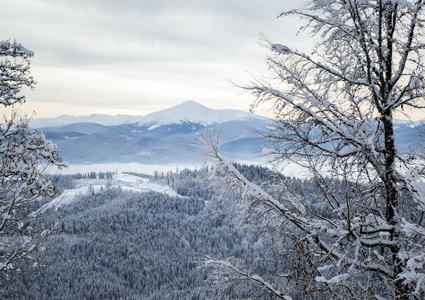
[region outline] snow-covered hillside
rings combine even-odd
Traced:
[[[253,115],[243,111],[235,110],[214,110],[193,101],[186,101],[186,102],[164,110],[150,114],[142,118],[138,125],[143,126],[150,125],[154,128],[162,125],[181,124],[185,122],[199,124],[206,126],[217,123],[223,123],[236,120],[246,120],[252,117],[261,119],[265,119],[259,116]]]
[[[133,175],[123,173],[114,174],[112,180],[102,179],[90,179],[80,180],[78,186],[74,189],[65,189],[63,193],[39,209],[43,212],[52,209],[58,210],[60,208],[67,205],[79,196],[91,193],[97,193],[107,188],[120,188],[124,191],[141,192],[158,192],[173,197],[182,197],[168,186],[150,182],[149,179]]]

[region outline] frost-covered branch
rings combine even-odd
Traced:
[[[276,289],[268,282],[259,276],[254,274],[250,274],[238,268],[232,264],[228,261],[218,260],[207,260],[202,264],[206,267],[213,266],[213,267],[224,268],[233,272],[238,276],[240,280],[247,280],[252,282],[264,288],[270,292],[274,295],[281,299],[288,300],[293,300],[293,297],[288,296]]]
[[[41,217],[42,213],[38,211],[41,202],[56,196],[55,186],[45,173],[50,166],[61,168],[67,166],[59,156],[59,150],[54,143],[46,139],[42,132],[28,128],[28,120],[20,118],[14,108],[9,119],[5,114],[0,125],[0,276],[5,276],[6,272],[19,269],[16,263],[38,248],[52,231],[55,227],[45,228],[35,226],[33,222]],[[30,60],[34,53],[15,41],[9,40],[0,42],[0,103],[5,107],[25,102],[25,96],[20,94],[22,87],[26,86],[32,88],[35,82],[29,74],[30,68]]]
[[[340,294],[342,299],[376,298],[405,299],[425,297],[424,273],[425,241],[424,233],[425,195],[423,188],[423,160],[418,160],[416,153],[401,153],[397,146],[394,117],[403,107],[419,110],[425,108],[424,19],[424,0],[372,0],[368,1],[346,0],[309,0],[303,8],[284,13],[279,16],[298,16],[307,21],[305,28],[320,40],[309,54],[278,43],[267,41],[271,53],[267,60],[271,74],[267,80],[261,79],[241,87],[255,96],[252,110],[266,102],[272,106],[276,122],[263,137],[273,144],[273,163],[290,161],[305,169],[317,186],[316,193],[293,195],[283,188],[279,192],[250,183],[236,168],[222,157],[215,143],[207,143],[208,154],[218,163],[222,180],[240,193],[242,210],[263,217],[270,216],[275,222],[275,226],[285,228],[281,235],[292,240],[309,241],[309,251],[316,256],[311,261],[317,276],[315,288],[323,283],[327,292]]]
[[[33,77],[29,75],[30,63],[30,59],[34,54],[33,52],[27,49],[21,44],[11,40],[10,40],[0,42],[0,104],[7,106],[17,103],[21,103],[25,102],[25,96],[20,94],[23,86],[33,88],[36,82],[34,81]]]

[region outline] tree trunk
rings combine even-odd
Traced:
[[[398,203],[399,202],[398,191],[396,183],[395,160],[396,151],[395,150],[394,133],[393,120],[391,111],[386,111],[382,118],[384,127],[385,149],[385,183],[384,181],[386,196],[386,213],[385,217],[388,224],[392,226],[390,233],[390,240],[398,241],[399,233],[399,218],[397,217]],[[398,277],[402,272],[402,262],[398,256],[400,248],[398,244],[390,248],[391,252],[391,259],[393,267],[395,290],[395,295],[396,299],[406,300],[408,299],[407,292],[407,288]]]

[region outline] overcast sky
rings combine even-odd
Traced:
[[[176,105],[187,100],[193,100],[215,109],[234,109],[247,110],[253,99],[250,95],[244,94],[229,82],[248,83],[252,75],[259,76],[267,71],[265,60],[268,51],[260,45],[260,33],[266,34],[272,41],[292,46],[300,42],[300,37],[295,36],[300,26],[294,18],[275,18],[282,12],[300,5],[302,1],[292,0],[90,0],[0,0],[2,10],[0,32],[1,39],[13,38],[35,52],[30,71],[38,83],[33,91],[26,91],[27,102],[23,107],[30,112],[35,110],[38,118],[65,115],[88,115],[94,113],[143,115]]]

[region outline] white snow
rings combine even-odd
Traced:
[[[38,212],[43,212],[49,210],[53,208],[57,210],[61,207],[65,206],[72,202],[75,198],[76,196],[81,195],[88,194],[89,190],[89,186],[84,186],[74,189],[65,190],[62,194],[46,204],[39,209]]]
[[[140,192],[156,192],[168,195],[174,197],[184,197],[179,195],[173,190],[169,186],[157,184],[149,181],[149,179],[127,174],[119,173],[113,175],[113,180],[101,180],[97,179],[91,180],[81,180],[79,183],[80,186],[74,189],[67,189],[60,195],[37,210],[41,213],[51,209],[59,210],[58,209],[67,205],[73,201],[79,196],[91,193],[98,193],[103,189],[108,187],[115,188],[120,187],[123,191]]]
[[[259,118],[264,118],[259,116],[251,114],[247,112],[236,110],[213,110],[193,101],[187,101],[181,104],[161,111],[149,114],[142,118],[138,125],[143,126],[149,126],[149,131],[163,125],[177,124],[181,124],[185,122],[197,123],[206,126],[216,123],[222,123],[234,120],[243,120],[250,117]]]
[[[179,195],[167,185],[161,185],[154,183],[150,182],[147,178],[142,178],[137,176],[121,173],[113,175],[112,186],[120,186],[123,190],[139,192],[148,192],[150,191],[162,193],[174,197],[178,197]]]
[[[331,284],[338,284],[343,281],[347,280],[350,276],[349,274],[345,273],[332,277],[331,279],[327,279],[323,276],[319,276],[315,278],[316,281]]]
[[[279,44],[273,44],[271,48],[273,52],[274,51],[275,51],[281,54],[286,54],[291,52],[290,48],[289,48],[286,46]]]
[[[425,211],[425,183],[421,177],[416,170],[408,170],[410,171],[406,172],[406,177],[407,181],[411,187],[412,194],[414,198],[414,200],[418,203],[419,207],[420,210]]]

